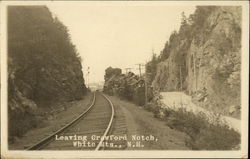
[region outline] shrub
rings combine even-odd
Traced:
[[[20,137],[30,129],[36,127],[37,125],[37,119],[34,114],[28,113],[29,112],[23,113],[16,111],[9,114],[9,120],[16,124],[10,124],[8,125],[9,133],[9,139],[7,139],[11,142],[13,142],[13,140],[14,136],[19,137]]]
[[[240,137],[239,133],[232,129],[230,129],[226,126],[220,125],[213,125],[211,124],[209,125],[203,129],[200,130],[200,131],[195,138],[190,139],[190,141],[187,141],[187,144],[193,149],[197,150],[201,149],[210,150],[230,150],[236,147],[240,142]]]
[[[152,103],[147,103],[149,104],[144,105],[144,108],[149,111],[154,113],[154,115],[156,118],[158,113],[159,115],[159,112],[160,108],[156,105]]]
[[[236,147],[240,142],[240,134],[234,130],[229,128],[228,126],[222,123],[218,117],[219,116],[212,116],[212,120],[207,118],[206,114],[201,112],[197,114],[192,113],[194,112],[189,112],[184,108],[180,108],[176,111],[168,109],[165,110],[169,115],[165,117],[168,126],[174,129],[184,132],[188,135],[190,136],[190,138],[186,140],[186,144],[190,147],[195,150],[230,150]]]

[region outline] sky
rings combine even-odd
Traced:
[[[121,68],[124,74],[126,68],[133,68],[133,72],[138,73],[138,63],[145,63],[150,60],[153,50],[157,55],[162,50],[171,33],[175,30],[179,30],[181,19],[181,13],[184,12],[186,16],[193,13],[195,9],[195,6],[189,5],[168,5],[166,2],[162,3],[156,3],[148,2],[138,3],[121,1],[119,2],[107,2],[103,3],[97,2],[62,4],[53,3],[47,6],[54,16],[58,17],[63,24],[67,26],[73,45],[74,43],[82,59],[82,63],[85,80],[87,80],[87,67],[90,67],[89,83],[104,81],[105,70],[108,66]]]

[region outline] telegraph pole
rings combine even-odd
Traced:
[[[88,67],[87,70],[87,79],[88,83],[87,81],[87,86],[89,89],[89,77],[90,71],[90,67]]]
[[[181,65],[179,65],[180,71],[180,89],[182,92],[182,78]]]
[[[149,92],[148,87],[148,75],[151,75],[151,73],[147,73],[146,71],[146,67],[145,70],[145,78],[144,76],[145,84],[145,106],[148,102],[148,90]],[[146,61],[146,63],[147,63],[147,62]],[[145,65],[144,64],[144,66],[145,66]]]
[[[145,71],[144,81],[145,93],[145,105],[146,105],[148,101],[148,96],[147,98],[148,92],[147,79],[146,68]],[[145,64],[140,63],[135,65],[138,65],[139,75],[141,78],[142,76],[142,67],[145,67]]]
[[[148,96],[147,98],[148,93],[148,89],[147,86],[148,88],[147,83],[147,75],[145,70],[145,77],[144,81],[145,85],[145,106],[148,102]]]
[[[141,72],[142,66],[146,66],[145,65],[140,63],[141,64],[135,64],[138,65],[139,73],[140,78],[141,76]]]
[[[193,67],[194,71],[195,85],[195,93],[197,90],[197,83],[196,70],[196,62],[195,53],[194,51],[193,60]]]

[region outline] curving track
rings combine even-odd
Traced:
[[[49,150],[80,150],[78,149],[87,150],[98,150],[103,149],[103,145],[105,141],[103,137],[109,135],[113,126],[114,120],[114,116],[115,112],[114,107],[112,103],[106,96],[101,93],[97,92],[98,93],[94,93],[93,101],[87,110],[85,111],[77,118],[59,130],[45,138],[43,140],[28,148],[28,150],[38,150],[42,149]],[[84,140],[86,136],[87,140]]]

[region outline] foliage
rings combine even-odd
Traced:
[[[36,116],[33,108],[38,107],[43,108],[47,107],[48,108],[53,107],[53,103],[81,99],[87,90],[84,83],[80,58],[75,46],[71,42],[67,27],[57,18],[53,18],[52,14],[46,6],[9,6],[8,11],[8,93],[9,121],[9,128],[10,136],[20,136],[28,130],[36,125]]]
[[[81,63],[79,59],[79,55],[74,45],[71,43],[67,28],[60,22],[58,18],[53,18],[47,7],[43,6],[31,6],[33,7],[24,6],[20,7],[10,6],[8,14],[8,53],[10,58],[11,58],[15,68],[14,73],[15,78],[17,79],[15,84],[19,87],[20,91],[24,92],[28,83],[33,90],[32,94],[28,97],[38,102],[45,100],[49,101],[61,97],[62,94],[69,94],[66,92],[66,87],[72,86],[78,84],[79,91],[86,91],[84,84],[83,76],[81,70]],[[73,92],[78,88],[74,88]],[[61,92],[57,90],[61,88]]]
[[[105,71],[105,78],[104,76],[105,80],[108,79],[113,76],[120,75],[122,71],[120,68],[116,68],[108,67]]]
[[[179,109],[171,109],[162,105],[159,102],[155,101],[144,106],[145,109],[151,112],[153,112],[154,116],[160,120],[165,121],[167,126],[173,129],[186,133],[188,137],[185,142],[187,146],[194,150],[227,150],[238,149],[240,142],[241,138],[239,133],[225,124],[223,120],[221,120],[220,115],[214,114],[210,114],[209,117],[204,113],[202,112],[195,113],[187,110],[183,107],[179,107]]]
[[[102,90],[106,93],[110,95],[114,95],[118,96],[122,99],[124,99],[132,102],[138,105],[144,105],[145,103],[145,91],[144,80],[136,75],[134,73],[130,72],[126,74],[121,74],[121,69],[109,67],[109,68],[106,69],[104,89]]]
[[[180,108],[176,110],[165,109],[165,114],[167,114],[165,117],[168,126],[174,129],[184,132],[189,135],[190,139],[187,139],[186,144],[190,147],[195,150],[231,150],[240,144],[240,134],[223,123],[221,121],[217,116],[212,116],[213,119],[209,119],[205,114],[201,112],[197,114],[188,111],[184,108]]]

